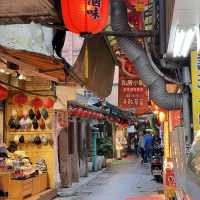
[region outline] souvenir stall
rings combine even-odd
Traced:
[[[54,157],[55,157],[54,144],[54,135],[55,131],[53,126],[54,120],[54,111],[53,113],[54,98],[47,96],[42,97],[23,94],[25,93],[17,93],[10,95],[6,102],[5,111],[5,136],[6,146],[1,147],[4,153],[3,159],[1,156],[0,170],[0,174],[4,174],[4,177],[0,179],[0,184],[3,184],[3,189],[8,195],[8,200],[16,200],[25,199],[33,196],[38,199],[53,195],[55,187],[55,169],[56,165]]]

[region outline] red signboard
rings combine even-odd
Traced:
[[[134,69],[132,72],[132,77],[127,76],[122,70],[120,70],[119,75],[119,107],[123,109],[131,109],[131,108],[136,110],[136,114],[142,114],[149,111],[148,100],[148,89],[144,84],[139,78]]]
[[[170,118],[171,122],[172,130],[178,126],[180,126],[182,123],[182,114],[181,110],[172,110],[174,111],[170,111]]]

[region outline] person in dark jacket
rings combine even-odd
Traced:
[[[149,160],[151,160],[152,152],[153,138],[151,134],[149,133],[151,132],[146,131],[144,137],[144,163],[148,163]]]

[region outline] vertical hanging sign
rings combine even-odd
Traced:
[[[123,109],[135,109],[136,114],[142,114],[149,111],[148,100],[148,89],[140,79],[135,70],[132,70],[132,72],[128,71],[133,75],[131,77],[127,76],[123,71],[124,70],[120,69],[119,74],[119,107]],[[134,69],[132,65],[131,63],[131,69]]]
[[[199,129],[200,131],[200,53],[197,53],[197,51],[192,51],[191,56],[191,62],[192,80],[192,98],[193,116],[193,120],[194,134],[196,134]]]

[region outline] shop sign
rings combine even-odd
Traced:
[[[176,193],[176,181],[175,177],[174,170],[169,168],[166,168],[164,177],[165,181],[164,182],[165,194],[167,198],[174,198]]]
[[[200,130],[200,53],[197,53],[197,51],[192,51],[191,56],[191,61],[192,79],[192,97],[193,115],[193,121],[194,133],[197,133],[198,130]]]
[[[170,122],[170,126],[171,130],[169,131],[173,131],[174,129],[182,124],[182,114],[181,110],[174,110],[169,112]]]
[[[148,90],[147,88],[142,81],[142,79],[141,81],[137,75],[135,78],[129,78],[128,76],[124,75],[122,71],[120,69],[119,78],[119,107],[123,109],[134,109],[136,110],[136,114],[142,114],[148,111],[149,111],[148,100]]]

